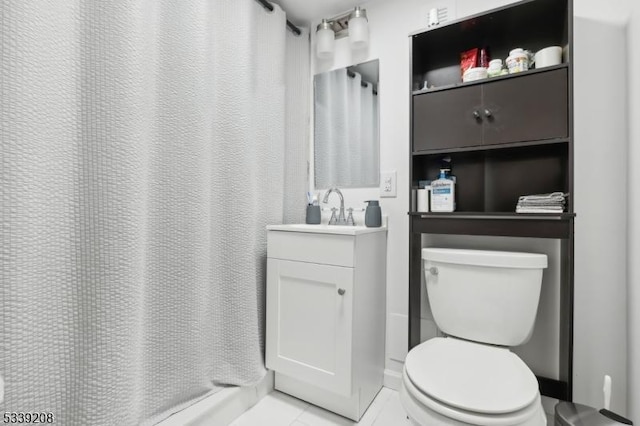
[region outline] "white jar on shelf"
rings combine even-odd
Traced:
[[[502,70],[503,68],[503,64],[501,59],[495,59],[490,61],[488,69],[488,77],[495,77],[501,75]]]
[[[527,53],[521,48],[517,48],[510,51],[510,54],[506,61],[506,64],[510,74],[526,71],[529,69],[529,57]]]

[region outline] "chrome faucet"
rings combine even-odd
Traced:
[[[337,220],[333,214],[329,224],[330,225],[347,225],[347,220],[345,216],[344,202],[344,198],[342,192],[337,188],[330,188],[325,194],[323,199],[323,203],[328,203],[328,199],[329,195],[333,192],[337,193],[340,199],[340,205],[339,214]]]

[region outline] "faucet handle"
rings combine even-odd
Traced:
[[[329,221],[329,225],[336,225],[337,221],[336,212],[337,212],[337,208],[333,207],[335,208],[331,208],[332,213],[331,217]]]
[[[346,220],[346,224],[349,226],[355,226],[355,224],[353,216],[353,208],[349,208],[347,209],[348,213],[348,216]]]

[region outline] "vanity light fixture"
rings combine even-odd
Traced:
[[[335,35],[334,31],[330,22],[323,18],[322,21],[317,27],[316,40],[316,52],[318,57],[322,59],[328,59],[332,57],[334,53],[335,39]]]
[[[366,13],[366,10],[359,7],[355,7],[354,11],[351,12],[349,16],[348,26],[349,32],[349,41],[352,49],[362,49],[367,47],[369,42],[369,34],[368,21]]]
[[[369,31],[366,10],[356,6],[351,12],[342,15],[331,19],[323,19],[321,23],[317,26],[316,41],[316,51],[318,58],[327,59],[333,57],[335,40],[348,36],[351,48],[355,50],[366,48],[369,42]]]

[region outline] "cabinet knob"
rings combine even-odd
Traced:
[[[484,112],[485,116],[488,117],[492,117],[492,113],[489,109],[485,109]]]
[[[439,272],[437,267],[430,267],[429,272],[431,275],[436,276],[437,276]]]
[[[473,115],[476,119],[480,119],[481,117],[480,113],[476,110],[473,111]]]
[[[341,288],[338,289],[338,294],[341,295],[341,296],[345,294],[346,290]]]

